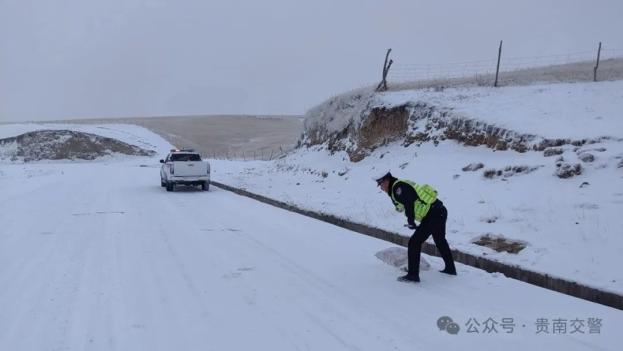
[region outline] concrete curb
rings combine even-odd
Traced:
[[[456,261],[491,273],[496,272],[502,273],[507,277],[589,301],[618,309],[623,311],[623,295],[599,289],[550,275],[532,271],[523,268],[467,253],[453,249],[452,253]],[[340,227],[406,247],[408,243],[409,238],[396,233],[354,222],[332,215],[303,209],[291,204],[276,200],[212,180],[211,184],[228,191],[277,207],[329,223]],[[421,250],[428,255],[440,256],[436,249],[435,245],[425,242]]]

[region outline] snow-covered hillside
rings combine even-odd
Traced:
[[[623,271],[618,269],[623,248],[623,113],[623,81],[597,83],[558,84],[500,88],[459,88],[440,91],[405,91],[366,95],[360,91],[333,99],[311,110],[305,123],[308,131],[322,133],[306,136],[306,144],[285,158],[272,162],[238,162],[215,160],[213,179],[310,209],[335,214],[352,220],[409,235],[403,226],[404,215],[394,212],[388,197],[377,188],[371,177],[389,169],[398,177],[435,185],[449,210],[448,239],[455,248],[609,290],[623,293]],[[351,161],[361,135],[345,133],[367,124],[366,114],[376,108],[381,120],[385,111],[405,113],[405,130],[367,148],[355,162]],[[526,245],[519,253],[498,252],[472,243],[486,235]]]
[[[452,111],[454,115],[478,120],[520,133],[530,134],[552,139],[560,138],[571,139],[596,138],[608,136],[623,139],[623,81],[607,81],[609,82],[582,83],[542,84],[496,88],[487,87],[455,88],[440,90],[416,91],[410,90],[390,92],[378,94],[383,106],[392,106],[421,101],[432,105],[441,106]]]
[[[78,124],[44,123],[24,123],[22,124],[6,124],[0,125],[0,139],[6,139],[16,137],[23,134],[31,132],[52,131],[69,131],[108,138],[122,142],[158,155],[166,154],[171,145],[167,141],[142,127],[134,125],[122,124],[110,124],[100,125]],[[11,144],[0,145],[0,161],[8,162],[11,157],[1,157],[6,155],[16,146]],[[124,158],[119,154],[114,154],[109,157],[99,157],[100,160],[106,160]],[[50,139],[59,138],[66,139],[68,136],[55,135]],[[51,142],[49,139],[45,142]],[[55,160],[58,162],[63,160]]]

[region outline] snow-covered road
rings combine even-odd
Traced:
[[[168,193],[159,186],[157,159],[147,159],[116,162],[46,164],[1,164],[0,172],[0,350],[382,350],[485,349],[619,349],[623,312],[459,265],[459,277],[449,277],[436,272],[443,264],[435,258],[428,258],[434,269],[423,272],[421,285],[399,283],[394,279],[400,272],[376,259],[373,254],[392,245],[214,188],[207,192],[191,190]],[[457,336],[437,329],[437,319],[447,314],[461,327]],[[600,333],[590,333],[589,318],[601,319]],[[499,323],[511,321],[515,326],[510,334]],[[486,319],[498,332],[483,333]],[[546,325],[549,333],[536,331]],[[480,333],[467,333],[471,326]]]

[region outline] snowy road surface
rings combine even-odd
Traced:
[[[166,192],[159,185],[158,165],[154,159],[113,162],[46,164],[0,164],[0,350],[383,350],[490,349],[618,349],[623,312],[459,265],[459,277],[446,276],[437,272],[443,263],[429,257],[434,269],[423,272],[420,286],[396,282],[398,271],[375,258],[373,254],[391,244],[259,203],[213,187],[209,192],[193,191]],[[447,314],[461,327],[456,336],[437,329],[437,320]],[[499,323],[511,321],[515,326],[510,334]],[[599,329],[594,322],[589,330],[589,318],[601,319]],[[483,332],[486,325],[495,327],[496,332]],[[536,331],[546,325],[548,333]]]

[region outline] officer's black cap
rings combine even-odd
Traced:
[[[387,172],[387,173],[378,178],[375,179],[377,183],[378,184],[379,184],[385,180],[388,180],[393,178],[392,174],[389,172]]]

